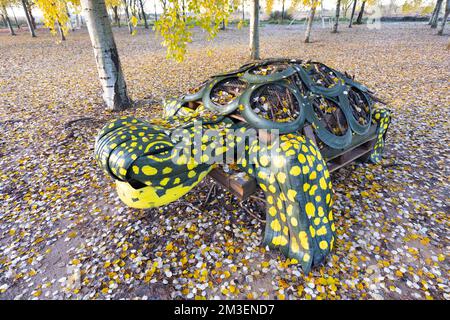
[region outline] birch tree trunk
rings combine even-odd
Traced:
[[[133,29],[130,19],[128,8],[128,4],[126,0],[123,0],[125,12],[128,26],[129,32],[131,34],[133,33]]]
[[[28,13],[29,16],[32,24],[33,29],[36,30],[37,28],[36,24],[35,19],[32,13],[32,4],[29,3],[28,0],[25,0],[25,2]]]
[[[340,10],[341,0],[337,0],[336,6],[335,21],[332,32],[335,33],[339,32],[338,31],[338,27],[340,14]]]
[[[144,9],[143,3],[142,0],[139,0],[140,7],[141,9],[142,17],[144,21],[145,30],[149,28],[146,15]]]
[[[64,32],[59,21],[57,21],[58,32],[59,32],[61,39],[61,41],[65,41],[66,40]]]
[[[20,23],[18,21],[13,8],[12,6],[11,9],[13,14],[13,18],[14,17],[17,29],[21,29]]]
[[[365,8],[366,1],[363,1],[362,6],[361,4],[361,8],[356,21],[355,24],[362,24],[362,20]]]
[[[7,26],[7,23],[5,18],[3,14],[0,13],[0,14],[2,18],[3,27],[4,26],[8,27]]]
[[[308,16],[308,20],[307,27],[306,29],[304,42],[307,43],[311,42],[310,41],[310,37],[313,23],[316,9],[317,2],[313,2],[313,4],[311,8]]]
[[[6,7],[4,6],[2,6],[2,7],[4,14],[5,19],[8,27],[10,31],[11,36],[15,36],[16,35],[13,28],[10,20],[8,16]]]
[[[120,18],[118,14],[118,6],[115,6],[111,9],[113,9],[114,17],[115,22],[119,28],[121,27],[120,22]]]
[[[255,60],[260,59],[260,55],[259,50],[260,52],[259,43],[259,0],[252,0],[251,5],[250,28],[250,55],[251,59]]]
[[[355,10],[356,10],[357,0],[354,0],[353,4],[352,11],[349,24],[349,28],[352,28],[353,21]]]
[[[66,2],[66,6],[67,16],[69,20],[70,27],[72,32],[75,30],[71,17],[71,16],[68,5],[67,4]]]
[[[29,12],[27,5],[26,0],[22,0],[22,4],[24,11],[27,22],[28,27],[31,35],[32,37],[36,37],[34,26],[30,15]]]
[[[438,0],[436,4],[435,10],[433,13],[433,14],[430,25],[431,25],[431,28],[437,28],[439,16],[441,9],[443,0]]]
[[[154,0],[154,19],[156,23],[158,20],[157,12],[156,1],[158,0]]]
[[[104,0],[81,0],[82,8],[86,19],[86,23],[93,48],[100,80],[103,90],[103,98],[108,109],[115,111],[119,111],[128,107],[131,103],[127,93],[127,89],[120,62],[116,45],[114,39]]]
[[[434,8],[433,13],[431,16],[430,22],[428,23],[433,29],[437,27],[437,25],[439,18],[439,14],[441,11],[442,4],[443,0],[438,0],[436,1],[436,5]]]
[[[81,26],[80,17],[77,13],[76,16],[76,27],[77,29],[81,29]]]
[[[435,5],[429,20],[428,23],[428,25],[431,25],[432,22],[435,14],[436,13],[437,5],[439,1],[440,0],[437,0],[436,4]]]
[[[446,24],[448,17],[450,13],[450,0],[447,0],[446,2],[445,11],[441,24],[438,31],[438,35],[443,35],[444,28]]]

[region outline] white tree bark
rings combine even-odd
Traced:
[[[443,0],[437,0],[437,2],[430,21],[431,28],[437,28],[437,27],[439,16],[440,13]]]
[[[62,29],[62,27],[59,21],[55,24],[57,24],[58,31],[60,35],[61,41],[65,41],[66,39],[64,32]]]
[[[142,17],[144,21],[145,30],[149,28],[147,20],[147,17],[145,13],[144,6],[142,0],[139,0],[139,2],[141,10]]]
[[[349,28],[352,28],[353,20],[356,7],[357,3],[357,0],[354,0],[353,3],[353,5],[350,19],[349,24]]]
[[[81,29],[81,25],[80,16],[79,14],[76,14],[76,29]]]
[[[7,23],[8,29],[9,27],[10,33],[13,37],[14,36],[16,35],[13,28],[7,13],[7,10],[5,6],[2,7],[5,19]]]
[[[443,35],[444,28],[446,24],[448,17],[450,13],[450,0],[447,0],[446,2],[445,11],[441,24],[438,31],[438,35]]]
[[[336,7],[335,17],[335,21],[332,32],[335,33],[339,32],[338,31],[338,27],[340,14],[340,10],[341,0],[337,0]]]
[[[125,80],[123,75],[119,58],[104,0],[81,0],[82,8],[86,19],[86,23],[93,48],[100,80],[103,90],[103,98],[109,110],[117,111],[122,110],[130,105],[130,100],[127,94],[127,90]]]
[[[31,35],[32,37],[36,37],[36,35],[34,29],[33,23],[32,23],[30,15],[28,11],[27,4],[25,0],[22,0],[22,4],[24,11],[27,22],[28,27]]]
[[[129,13],[127,0],[123,0],[125,13],[127,21],[129,32],[131,35],[133,32],[133,26],[132,26]]]
[[[305,38],[304,41],[305,43],[309,43],[310,41],[310,37],[313,23],[316,9],[317,3],[318,2],[313,2],[313,4],[309,13],[308,18],[308,22],[305,34]]]
[[[255,60],[260,59],[259,46],[260,48],[259,41],[259,0],[252,0],[251,5],[250,28],[250,57]]]

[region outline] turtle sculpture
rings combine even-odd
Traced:
[[[390,122],[390,110],[375,105],[380,102],[368,88],[357,82],[346,73],[339,72],[321,63],[291,59],[271,59],[245,65],[235,71],[214,76],[179,98],[164,101],[164,117],[146,121],[124,116],[107,124],[97,136],[95,148],[96,158],[103,170],[115,180],[119,197],[126,205],[136,208],[147,208],[161,206],[177,200],[193,188],[213,169],[225,164],[236,167],[254,179],[265,194],[266,210],[265,244],[272,248],[277,248],[294,263],[300,263],[305,272],[322,262],[333,247],[335,239],[335,227],[332,209],[332,187],[329,171],[331,160],[367,142],[371,148],[359,158],[376,164],[380,161],[386,132]],[[304,128],[311,128],[310,134],[306,136]]]

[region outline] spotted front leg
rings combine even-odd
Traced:
[[[373,117],[373,121],[378,124],[377,133],[376,143],[371,153],[368,158],[368,161],[375,163],[379,163],[381,160],[385,142],[385,135],[389,126],[391,117],[391,111],[388,109],[382,108],[384,109],[378,109],[374,110]]]
[[[267,202],[266,225],[264,243],[272,248],[279,248],[284,255],[292,259],[294,263],[300,263],[307,274],[312,267],[321,263],[333,247],[335,226],[333,222],[332,205],[332,186],[326,164],[319,151],[312,141],[302,136],[290,134],[280,137],[280,145],[275,151],[275,156],[265,153],[272,150],[261,148],[255,143],[250,150],[257,174],[256,174],[259,185],[265,193]]]

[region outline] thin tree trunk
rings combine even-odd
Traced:
[[[284,20],[285,8],[285,0],[282,0],[282,6],[281,19],[282,24]]]
[[[345,20],[347,17],[348,9],[351,7],[348,5],[347,4],[344,8],[344,15],[343,16]]]
[[[185,4],[185,0],[182,0],[182,7],[183,21],[186,22],[186,13]]]
[[[76,27],[77,29],[81,29],[80,17],[77,13],[76,15]]]
[[[13,12],[13,17],[14,17],[17,29],[21,29],[20,25],[18,21],[13,8],[11,6],[12,14]]]
[[[66,2],[66,7],[67,15],[69,20],[70,26],[72,33],[75,29],[71,18],[71,15],[69,11],[69,8]]]
[[[158,21],[157,10],[156,1],[158,0],[154,0],[154,19],[156,23]]]
[[[443,35],[445,25],[446,25],[447,20],[450,13],[450,0],[447,0],[446,2],[445,11],[441,24],[438,31],[438,35]]]
[[[64,32],[59,21],[57,21],[58,32],[59,32],[61,39],[61,41],[65,41],[66,39],[64,33]]]
[[[340,14],[340,10],[341,0],[337,0],[336,6],[335,21],[332,32],[335,33],[339,32],[338,31],[338,27]]]
[[[137,13],[139,21],[140,20],[142,20],[141,13],[137,7],[136,1],[133,1],[132,13],[136,14]]]
[[[86,22],[89,34],[92,44],[100,80],[103,90],[103,98],[109,110],[117,111],[122,110],[128,107],[131,103],[127,93],[126,85],[121,66],[117,49],[114,39],[110,22],[108,18],[106,6],[104,0],[81,0],[82,8],[86,18]]]
[[[428,24],[431,25],[435,24],[434,28],[436,28],[437,22],[437,21],[439,18],[439,13],[440,13],[443,0],[437,0],[436,3],[436,5],[434,7],[433,13],[431,14],[430,21],[428,21]]]
[[[437,6],[440,0],[437,0],[431,15],[429,21],[428,20],[428,25],[431,25],[436,12]]]
[[[259,0],[252,0],[251,5],[250,28],[250,55],[251,59],[255,60],[260,59],[259,36]]]
[[[245,0],[242,0],[242,20],[245,21]]]
[[[37,28],[35,19],[32,13],[32,11],[31,4],[27,1],[29,0],[25,0],[26,7],[28,12],[28,14],[32,23],[32,26],[35,31]]]
[[[5,6],[1,7],[3,8],[4,16],[8,27],[10,31],[11,36],[15,36],[16,35],[13,28],[7,13],[7,10]]]
[[[29,31],[32,37],[36,37],[35,31],[35,27],[34,26],[30,15],[29,8],[28,8],[26,0],[22,0],[22,4],[27,22],[27,26],[28,24]]]
[[[362,24],[362,20],[364,12],[366,1],[363,1],[362,6],[361,4],[361,8],[356,21],[355,24]]]
[[[128,4],[126,0],[123,0],[124,5],[125,9],[125,11],[128,27],[130,35],[131,34],[133,33],[133,29],[130,19],[128,8]]]
[[[432,12],[429,20],[428,21],[428,25],[431,25],[431,23],[433,20],[434,16],[436,13],[437,5],[439,1],[440,0],[437,0],[435,5],[434,6],[433,12]]]
[[[2,14],[0,14],[2,18],[3,26],[7,27],[7,23],[4,15]]]
[[[113,9],[114,16],[114,20],[115,22],[118,26],[120,29],[120,18],[118,14],[118,6],[115,6],[111,9]]]
[[[353,4],[352,11],[349,24],[349,28],[352,28],[353,20],[354,16],[357,3],[357,0],[354,0]]]
[[[145,29],[148,29],[149,28],[146,15],[144,9],[143,3],[142,0],[139,0],[140,8],[141,6],[141,11],[144,22]]]
[[[308,18],[307,28],[306,29],[304,42],[307,43],[311,42],[310,41],[310,37],[313,23],[316,9],[317,2],[313,2],[312,6],[309,13]]]
[[[431,28],[437,28],[439,17],[439,16],[441,9],[443,0],[438,0],[436,4],[436,6],[434,14],[431,21]]]

